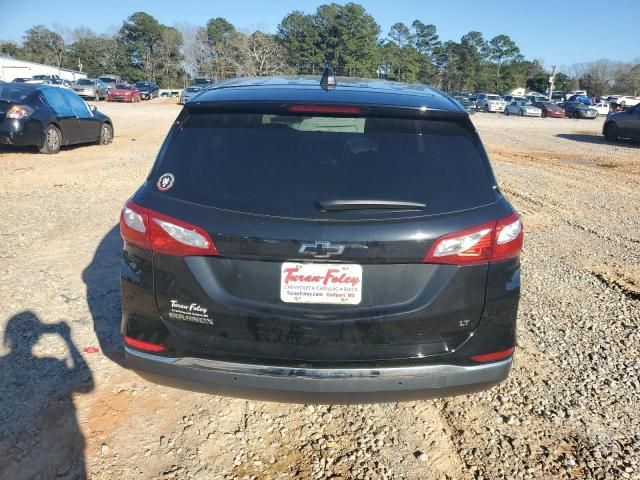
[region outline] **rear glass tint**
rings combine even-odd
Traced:
[[[34,93],[34,89],[12,85],[7,84],[3,85],[0,85],[0,100],[10,102],[19,102],[23,101],[32,94]]]
[[[425,203],[426,207],[418,211],[402,211],[401,215],[430,215],[467,209],[494,202],[494,196],[475,133],[454,122],[379,118],[362,118],[260,114],[228,114],[194,113],[185,120],[152,172],[153,186],[164,173],[172,173],[175,178],[174,187],[164,194],[183,200],[204,205],[256,214],[318,219],[351,216],[366,218],[381,217],[381,211],[322,212],[318,202],[337,200],[373,200]]]

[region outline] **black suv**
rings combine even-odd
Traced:
[[[487,155],[466,111],[455,101],[431,87],[354,79],[325,77],[322,83],[316,77],[237,79],[209,88],[183,108],[164,142],[148,179],[122,209],[120,227],[125,242],[122,260],[122,330],[128,364],[155,381],[202,391],[284,401],[329,402],[363,402],[444,396],[483,390],[507,378],[512,363],[520,283],[520,252],[524,235],[520,218],[498,189]]]

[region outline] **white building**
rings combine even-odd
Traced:
[[[86,78],[87,74],[78,71],[46,65],[4,57],[0,57],[0,80],[9,82],[16,78],[29,78],[35,75],[57,75],[64,80],[74,81],[80,78]]]

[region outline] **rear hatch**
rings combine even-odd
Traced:
[[[340,364],[438,356],[453,351],[470,337],[482,314],[488,265],[459,266],[422,263],[435,238],[498,218],[493,178],[479,140],[466,115],[437,120],[366,117],[341,115],[252,113],[226,114],[195,108],[179,117],[145,186],[134,199],[143,206],[200,227],[210,234],[220,255],[179,257],[154,253],[154,280],[158,309],[171,332],[189,354],[219,358],[236,357],[287,364]],[[169,174],[174,178],[170,188],[158,182]]]

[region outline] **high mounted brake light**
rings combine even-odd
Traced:
[[[122,237],[127,243],[159,253],[178,256],[218,255],[218,252],[208,233],[200,227],[140,206],[129,199],[122,210],[120,220],[120,229]]]
[[[297,104],[289,106],[288,111],[296,113],[309,113],[330,114],[353,115],[357,115],[362,114],[363,111],[361,107],[355,106],[329,105],[320,105]]]
[[[485,263],[519,256],[523,243],[523,229],[521,220],[518,214],[514,213],[508,217],[440,237],[433,244],[422,262],[427,263],[438,263],[458,265],[464,265]]]

